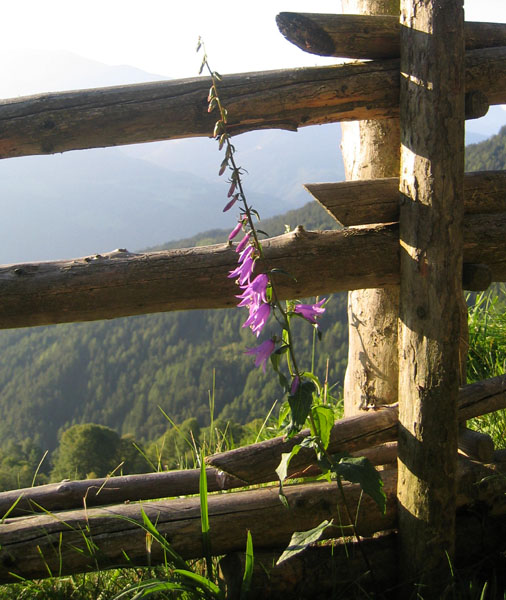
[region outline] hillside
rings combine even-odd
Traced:
[[[202,425],[209,420],[208,391],[212,387],[213,369],[216,373],[216,415],[244,422],[265,415],[279,395],[278,383],[268,374],[264,375],[243,352],[248,346],[257,344],[249,331],[240,330],[246,314],[239,310],[219,310],[150,315],[107,321],[16,330],[0,331],[0,352],[2,356],[0,367],[0,436],[4,443],[29,437],[45,450],[56,447],[58,431],[77,423],[92,422],[110,426],[122,434],[132,433],[142,441],[154,439],[166,429],[167,424],[158,407],[162,408],[176,423],[195,415]],[[345,297],[339,296],[331,302],[321,328],[325,333],[318,352],[318,368],[323,377],[327,357],[332,357],[328,376],[331,382],[342,381],[346,355]],[[263,226],[272,236],[282,232],[286,223],[293,227],[301,223],[312,229],[333,227],[333,222],[315,202],[277,218],[263,221]],[[215,230],[168,246],[189,246],[223,241],[228,234],[227,230]],[[309,360],[311,328],[307,327],[303,336],[305,357]]]
[[[468,171],[487,170],[499,170],[505,168],[506,154],[506,126],[502,126],[498,134],[485,141],[467,146],[466,151],[466,167]]]
[[[44,449],[52,450],[57,445],[58,433],[77,423],[92,422],[112,427],[121,434],[131,433],[140,441],[154,440],[167,426],[159,407],[178,423],[193,415],[204,425],[209,419],[208,392],[212,385],[214,369],[216,374],[215,415],[243,422],[265,415],[280,394],[276,379],[254,368],[251,360],[243,355],[245,348],[256,343],[250,333],[240,329],[245,313],[233,310],[203,311],[150,315],[102,322],[75,324],[0,332],[0,435],[4,446],[10,441],[29,439]],[[322,323],[323,339],[318,349],[317,370],[323,377],[326,361],[329,357],[329,381],[341,385],[346,363],[347,337],[345,294],[332,298]],[[261,225],[271,236],[283,232],[286,224],[292,227],[302,223],[309,229],[329,228],[334,224],[315,202],[266,221]],[[468,148],[468,168],[505,167],[505,155],[496,149],[504,147],[506,132],[505,128],[488,141]],[[189,238],[165,244],[164,248],[185,247],[224,241],[229,231],[213,229]],[[309,358],[311,329],[307,328],[302,337],[305,359]]]

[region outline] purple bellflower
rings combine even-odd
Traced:
[[[294,312],[299,314],[313,324],[317,324],[316,318],[325,312],[325,308],[322,306],[326,300],[325,298],[317,303],[311,305],[307,304],[297,304],[294,309]]]
[[[229,235],[227,240],[231,240],[235,238],[241,230],[243,225],[243,221],[239,221],[238,223]]]
[[[266,274],[259,274],[252,282],[243,289],[243,294],[236,296],[242,300],[237,306],[254,306],[258,309],[261,303],[267,303],[266,290],[268,282],[268,278]]]
[[[264,374],[266,370],[266,364],[274,350],[275,346],[274,340],[270,339],[265,341],[255,348],[247,349],[245,353],[256,356],[255,361],[255,366],[262,366]]]
[[[262,331],[266,324],[269,318],[271,310],[270,304],[263,304],[258,307],[254,306],[250,306],[250,314],[248,318],[242,326],[243,328],[249,326],[254,334],[258,337]]]
[[[248,243],[250,238],[250,234],[249,232],[245,234],[245,235],[241,240],[237,246],[235,250],[236,253],[242,253],[242,252]]]
[[[249,246],[240,254],[239,261],[239,266],[234,270],[229,273],[228,278],[238,278],[239,285],[243,286],[246,282],[249,284],[254,268],[255,260],[252,256],[254,250],[253,246]]]

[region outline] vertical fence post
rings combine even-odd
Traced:
[[[442,587],[449,578],[454,548],[456,491],[455,478],[457,451],[457,419],[456,402],[459,384],[460,299],[461,295],[464,150],[464,65],[463,0],[401,0],[401,167],[400,182],[401,204],[400,220],[401,270],[399,342],[399,466],[398,485],[401,575],[404,581],[425,586],[419,591],[423,598],[440,598]]]
[[[398,373],[397,338],[398,307],[399,299],[397,287],[349,291],[348,300],[349,340],[348,363],[344,385],[345,416],[350,416],[369,406],[395,403],[397,399]],[[398,118],[378,121],[359,121],[342,124],[342,149],[347,179],[368,179],[395,176],[399,175],[399,125]],[[349,13],[366,14],[399,15],[399,0],[342,0],[343,10]]]

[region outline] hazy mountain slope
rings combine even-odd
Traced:
[[[467,170],[471,171],[482,170],[497,170],[505,168],[506,152],[506,126],[501,128],[498,134],[485,141],[471,145],[466,148],[466,158]]]
[[[196,415],[202,423],[208,418],[208,392],[212,382],[212,371],[216,370],[216,414],[244,421],[267,413],[280,391],[275,378],[254,368],[251,358],[243,356],[244,348],[257,343],[248,331],[240,329],[245,313],[234,309],[227,311],[202,311],[152,315],[109,321],[7,331],[0,331],[0,435],[3,443],[27,438],[38,441],[43,449],[55,447],[58,430],[79,422],[94,422],[115,428],[120,433],[133,432],[138,438],[153,439],[167,427],[158,406],[177,421]],[[52,158],[40,157],[27,169],[17,167],[24,159],[0,162],[0,176],[4,179],[2,238],[11,235],[3,247],[5,254],[14,245],[20,253],[41,230],[45,236],[31,251],[56,251],[56,239],[68,228],[72,244],[82,243],[102,228],[104,249],[125,245],[132,249],[170,239],[169,230],[179,210],[195,228],[185,234],[179,219],[175,225],[179,242],[171,242],[165,247],[186,246],[224,241],[229,228],[209,230],[190,237],[193,233],[214,227],[213,214],[220,219],[225,193],[223,181],[210,186],[209,181],[159,167],[132,157],[119,156],[119,150],[112,149],[108,156],[105,151],[74,153]],[[322,324],[324,334],[316,366],[322,374],[328,356],[330,382],[342,381],[346,359],[347,327],[345,323],[345,294],[332,299]],[[273,194],[266,199],[265,211],[260,198],[257,206],[263,215],[283,210],[274,195],[291,184],[289,163],[302,170],[311,162],[311,146],[300,149],[303,160],[297,164],[294,141],[305,137],[289,133],[290,146],[269,154],[264,184]],[[327,228],[334,224],[315,202],[262,223],[269,235],[281,233],[286,225],[304,224],[308,229]],[[468,168],[485,168],[504,136],[504,132],[480,146],[479,157],[472,146],[468,151]],[[149,228],[152,241],[136,244],[112,239],[114,223],[124,218],[132,232]],[[16,196],[16,185],[24,184],[39,196],[37,201]],[[305,358],[309,356],[309,336],[302,335]],[[76,255],[104,250],[95,243],[90,250],[75,251]],[[320,171],[308,172],[306,181],[318,181]],[[53,203],[55,224],[45,219]],[[59,213],[65,213],[66,224],[58,230]],[[84,227],[71,229],[69,224],[74,217]],[[505,168],[504,153],[499,151],[498,167]],[[193,166],[200,164],[197,151],[188,163]],[[333,148],[336,137],[333,132],[327,150]],[[249,159],[254,164],[256,156],[253,144]],[[174,196],[185,197],[185,203],[174,202]],[[251,173],[246,180],[247,187],[256,176]],[[16,216],[8,222],[9,210]],[[63,245],[56,253],[65,252]]]
[[[246,316],[245,311],[233,310],[197,311],[152,315],[92,323],[74,324],[0,332],[0,438],[4,443],[29,437],[45,448],[53,449],[56,444],[58,430],[79,422],[94,422],[112,427],[121,433],[134,433],[137,438],[152,439],[164,431],[167,425],[159,410],[159,405],[177,422],[194,415],[204,424],[209,417],[208,392],[212,384],[212,372],[216,370],[216,416],[226,416],[242,422],[265,415],[281,392],[276,379],[254,367],[252,360],[242,354],[246,348],[257,343],[249,331],[240,329]],[[326,359],[330,357],[329,374],[331,382],[341,381],[343,375],[346,355],[345,296],[334,298],[321,325],[325,334],[318,353],[317,367],[323,377]],[[302,222],[310,229],[333,226],[333,222],[315,202],[276,219],[263,221],[263,226],[273,235],[283,232],[285,223],[293,227]],[[187,246],[203,242],[220,242],[227,238],[227,229],[193,239],[184,240],[180,245]],[[301,339],[305,359],[309,361],[311,329],[308,325]]]
[[[189,139],[119,148],[85,150],[50,156],[36,156],[0,161],[0,178],[2,182],[2,222],[0,226],[0,264],[74,257],[125,247],[132,250],[195,234],[205,228],[231,226],[235,218],[232,213],[222,214],[226,193],[226,183],[216,175],[222,158],[215,143],[208,139]],[[343,179],[339,150],[339,126],[305,128],[299,133],[264,131],[242,135],[236,139],[238,158],[248,171],[245,181],[249,196],[264,218],[300,206],[310,198],[301,188],[301,182]],[[6,97],[48,91],[142,82],[162,78],[125,66],[109,66],[68,53],[54,52],[17,52],[0,65],[0,95]]]

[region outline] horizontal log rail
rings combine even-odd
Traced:
[[[304,186],[310,193],[327,211],[337,222],[346,227],[376,223],[384,223],[395,222],[399,220],[399,177],[394,177],[369,180],[346,181],[334,183],[309,183]],[[464,209],[467,214],[506,212],[506,171],[466,172],[464,180]]]
[[[188,559],[202,557],[200,510],[199,497],[137,504],[128,504],[5,520],[0,528],[0,582],[16,581],[19,576],[32,579],[114,567],[164,563],[165,555],[155,541],[148,556],[145,532],[136,524],[141,522],[141,507],[179,554]],[[313,483],[285,487],[289,510],[280,502],[277,487],[215,495],[208,497],[212,554],[218,555],[244,550],[247,530],[251,531],[255,549],[280,548],[287,544],[293,531],[304,531],[316,526],[325,519],[333,518],[338,525],[326,531],[325,536],[336,538],[349,534],[343,503],[335,484]],[[492,506],[496,516],[505,514],[506,504],[502,501],[506,488],[506,464],[483,465],[462,459],[459,466],[458,489],[458,507],[479,502],[482,507]],[[366,495],[362,496],[360,486],[344,483],[345,495],[354,515],[359,533],[364,536],[393,528],[396,522],[396,469],[382,471],[387,501],[386,515],[382,515],[374,502]]]
[[[10,517],[31,514],[40,510],[53,511],[100,505],[194,494],[199,492],[199,469],[123,476],[77,481],[67,481],[0,493],[0,518],[7,513]],[[208,491],[212,492],[243,487],[250,482],[263,483],[276,480],[275,469],[281,457],[281,452],[289,451],[295,442],[286,442],[280,437],[249,447],[211,456],[207,460],[211,466],[207,470]],[[397,414],[395,409],[387,409],[377,412],[373,411],[337,421],[333,427],[331,450],[344,451],[367,457],[376,465],[389,463],[395,460],[396,450],[392,443],[384,440],[394,440],[397,436]],[[461,388],[459,398],[459,415],[461,422],[506,407],[506,374]],[[307,468],[314,465],[314,455],[303,450],[299,457],[293,459],[291,475],[308,474]],[[229,474],[222,469],[238,473],[242,479]],[[382,441],[382,446],[374,446]]]
[[[0,266],[0,329],[115,318],[139,314],[179,310],[226,308],[236,305],[237,286],[226,276],[236,265],[237,255],[228,244],[151,253],[133,254],[123,250],[72,260]],[[278,267],[290,273],[295,279],[276,274],[279,299],[301,298],[354,289],[375,288],[397,284],[399,276],[399,249],[397,224],[346,229],[341,231],[309,232],[298,226],[293,232],[263,241],[265,260],[259,263],[259,271]],[[506,281],[506,213],[490,215],[468,215],[464,222],[465,234],[464,262],[488,265],[492,281]]]
[[[53,93],[10,99],[0,102],[0,158],[55,153],[71,150],[201,136],[211,137],[216,116],[207,112],[207,96],[211,79],[203,77],[96,89]],[[231,135],[258,129],[273,128],[295,130],[299,127],[341,121],[398,117],[399,105],[399,60],[393,59],[354,64],[225,75],[220,84],[220,96],[227,107],[229,116],[228,129]],[[490,104],[506,103],[506,47],[469,51],[466,60],[466,91],[482,91]]]
[[[282,12],[275,18],[279,29],[287,40],[306,52],[322,56],[328,56],[361,59],[376,59],[395,58],[400,56],[400,25],[398,17],[383,15],[350,15]],[[467,50],[500,46],[506,46],[506,24],[498,23],[465,22],[465,42]]]

